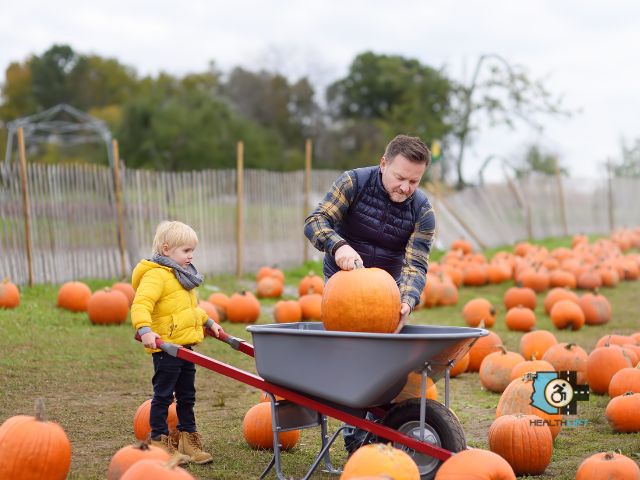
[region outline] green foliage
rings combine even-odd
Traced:
[[[537,145],[530,145],[527,149],[524,157],[519,165],[515,166],[516,177],[520,178],[525,177],[533,172],[548,175],[555,175],[557,170],[562,175],[567,176],[569,171],[559,165],[560,161],[557,155],[553,153],[547,152],[541,147]]]

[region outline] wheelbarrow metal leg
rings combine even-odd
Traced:
[[[335,474],[341,473],[341,470],[335,469],[331,466],[330,460],[327,464],[328,453],[329,449],[334,442],[345,427],[344,425],[337,429],[329,439],[327,442],[323,441],[323,446],[309,470],[302,480],[308,480],[311,476],[321,461],[325,458],[325,464],[327,468],[324,472]]]
[[[421,442],[425,441],[424,433],[425,435],[426,411],[426,394],[427,386],[428,372],[431,368],[429,363],[427,363],[421,372],[421,390],[420,413],[420,433],[419,437]]]

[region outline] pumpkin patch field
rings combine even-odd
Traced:
[[[493,333],[482,350],[476,350],[459,365],[451,382],[451,408],[465,430],[468,445],[500,454],[515,468],[541,479],[574,479],[582,462],[598,452],[613,452],[640,463],[639,391],[640,373],[633,368],[640,362],[640,283],[637,279],[639,248],[630,244],[611,257],[612,240],[573,237],[521,244],[480,253],[464,251],[467,247],[432,254],[428,286],[423,293],[422,304],[410,317],[410,323],[460,326],[483,325]],[[151,396],[152,361],[140,343],[134,340],[129,315],[122,321],[129,302],[127,287],[111,281],[78,279],[89,288],[72,284],[83,300],[58,299],[61,285],[39,285],[20,288],[18,306],[0,309],[0,424],[18,415],[33,415],[37,398],[39,411],[62,428],[72,448],[68,479],[105,479],[111,460],[120,449],[134,444],[144,430],[133,418]],[[322,307],[322,264],[312,261],[296,269],[274,271],[237,278],[230,276],[208,277],[197,293],[207,312],[217,316],[226,332],[252,342],[245,324],[315,318]],[[258,448],[260,441],[247,439],[247,428],[255,434],[251,415],[260,410],[261,392],[198,366],[196,381],[196,421],[207,451],[214,456],[213,464],[184,466],[197,479],[257,479],[272,457],[270,451]],[[576,415],[565,417],[570,423],[554,429],[542,424],[522,450],[534,452],[524,459],[515,445],[518,430],[528,427],[531,413],[511,393],[528,389],[531,372],[551,367],[575,369],[592,390],[588,401],[578,401]],[[284,473],[295,478],[303,477],[321,445],[319,427],[297,433],[282,456]],[[254,373],[254,360],[209,337],[195,349],[203,354]],[[340,438],[331,449],[334,466],[342,467],[347,459]],[[35,435],[25,443],[45,450],[52,439]],[[444,381],[438,381],[429,396],[444,401]],[[57,468],[67,468],[64,458],[54,459]],[[316,473],[313,478],[339,478],[325,473]],[[340,424],[330,418],[330,432]],[[102,298],[120,292],[112,302]],[[496,423],[496,409],[503,415]]]

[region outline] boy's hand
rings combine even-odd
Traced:
[[[141,341],[145,347],[154,349],[157,348],[155,339],[161,337],[156,333],[152,331],[146,333],[141,336]]]
[[[209,327],[211,331],[212,330],[216,337],[219,337],[219,332],[224,332],[223,328],[218,324],[216,322],[212,322],[214,323]]]

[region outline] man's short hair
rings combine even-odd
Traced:
[[[431,153],[423,141],[418,137],[413,137],[406,135],[397,135],[387,146],[385,150],[384,156],[387,162],[391,162],[399,153],[414,163],[426,163],[427,168],[431,160]]]

